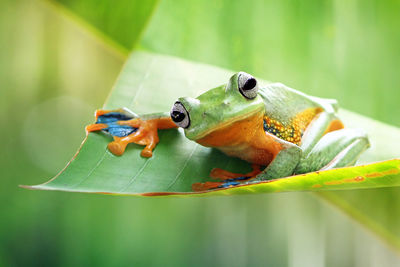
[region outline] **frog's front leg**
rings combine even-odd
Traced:
[[[256,182],[284,177],[292,175],[296,167],[299,163],[301,159],[302,153],[302,149],[298,146],[292,143],[283,140],[277,139],[281,144],[282,148],[269,165],[259,174],[255,178],[250,181],[251,183]]]
[[[96,123],[86,127],[87,132],[102,130],[109,133],[113,136],[114,141],[108,144],[108,148],[114,155],[122,155],[129,143],[134,143],[145,146],[141,153],[143,157],[152,157],[152,151],[159,141],[158,134],[158,129],[163,129],[176,128],[176,125],[172,121],[168,113],[160,113],[145,115],[140,117],[127,109],[118,109],[116,110],[100,110],[96,111]]]
[[[141,156],[146,157],[151,157],[153,150],[159,141],[158,133],[158,129],[163,129],[176,128],[176,125],[172,121],[170,117],[160,116],[160,117],[144,119],[137,118],[135,119],[124,121],[119,121],[118,124],[122,126],[129,126],[137,129],[135,132],[125,137],[114,137],[114,141],[108,144],[108,148],[113,154],[117,155],[121,155],[125,152],[126,146],[130,143],[135,143],[141,145],[145,145],[145,148],[141,151]]]

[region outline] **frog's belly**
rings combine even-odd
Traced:
[[[263,165],[267,165],[272,161],[275,156],[272,152],[266,149],[249,146],[246,143],[245,145],[235,146],[230,146],[218,147],[216,148],[220,150],[227,155],[240,158],[254,164]]]

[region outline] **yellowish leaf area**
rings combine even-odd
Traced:
[[[358,189],[374,187],[400,186],[400,180],[397,176],[400,172],[400,159],[395,159],[386,161],[364,165],[324,171],[320,171],[262,182],[205,192],[182,193],[178,192],[174,193],[166,192],[161,192],[137,194],[143,196],[203,196],[226,195],[238,194],[261,193],[273,193],[297,191],[341,190]]]
[[[339,116],[348,125],[361,128],[368,132],[372,146],[360,159],[360,166],[321,171],[272,180],[207,191],[192,192],[191,187],[192,183],[212,181],[208,178],[211,168],[223,168],[242,173],[248,168],[246,163],[238,159],[230,157],[211,149],[198,145],[184,137],[183,132],[179,130],[163,130],[160,134],[160,142],[151,159],[140,157],[141,146],[130,144],[123,156],[115,156],[107,150],[107,145],[110,141],[109,137],[101,133],[91,133],[85,140],[78,152],[66,167],[55,177],[44,184],[27,187],[33,189],[140,196],[205,196],[301,191],[342,190],[400,186],[400,162],[392,145],[399,131],[398,129],[349,112],[345,112]],[[224,81],[232,72],[211,66],[194,63],[176,58],[142,52],[134,52],[128,60],[104,108],[111,109],[126,107],[140,114],[146,114],[157,111],[166,111],[177,97],[184,95],[196,96],[207,88],[212,88]],[[294,118],[292,122],[284,127],[267,120],[266,124],[277,129],[281,132],[292,134],[285,130],[289,125],[293,126],[293,135],[298,137],[319,110],[308,110]],[[191,70],[190,75],[179,75],[187,70]],[[191,86],[175,86],[179,84],[191,84]],[[175,65],[172,69],[164,66]],[[164,87],[157,87],[162,83]],[[156,90],[161,90],[156,95]]]

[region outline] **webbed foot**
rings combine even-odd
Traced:
[[[125,152],[126,146],[130,143],[135,143],[141,145],[145,145],[145,148],[141,151],[141,156],[146,157],[151,157],[153,153],[153,150],[159,141],[158,132],[158,119],[149,120],[133,119],[126,121],[119,121],[118,124],[122,126],[128,126],[136,129],[136,131],[125,137],[118,137],[114,136],[114,141],[108,144],[108,148],[113,154],[117,155],[121,155]]]
[[[115,110],[97,110],[95,114],[96,119],[96,123],[87,126],[86,129],[87,133],[101,130],[110,134],[113,136],[114,140],[108,144],[108,149],[114,154],[120,156],[125,152],[126,146],[130,143],[134,143],[145,146],[141,153],[141,156],[146,157],[151,157],[153,150],[159,141],[158,134],[158,129],[163,129],[176,128],[176,125],[172,121],[170,117],[165,116],[165,114],[153,114],[153,117],[149,119],[141,119],[134,113],[126,109],[119,109]]]

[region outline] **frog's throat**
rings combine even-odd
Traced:
[[[221,130],[228,128],[236,124],[241,121],[246,120],[254,120],[255,116],[257,115],[261,116],[261,125],[262,123],[262,117],[264,114],[264,109],[258,109],[235,117],[231,119],[229,119],[221,123],[221,122],[216,126],[210,128],[209,130],[203,131],[194,136],[188,137],[190,139],[194,141],[198,142],[198,140],[202,139],[213,133],[218,132]]]
[[[251,116],[247,116],[244,118],[235,120],[229,124],[219,127],[196,141],[198,143],[204,146],[217,148],[229,156],[238,157],[249,162],[260,165],[268,165],[279,152],[282,148],[281,144],[277,142],[271,136],[266,134],[263,128],[263,118],[264,114],[261,112],[256,112]]]

